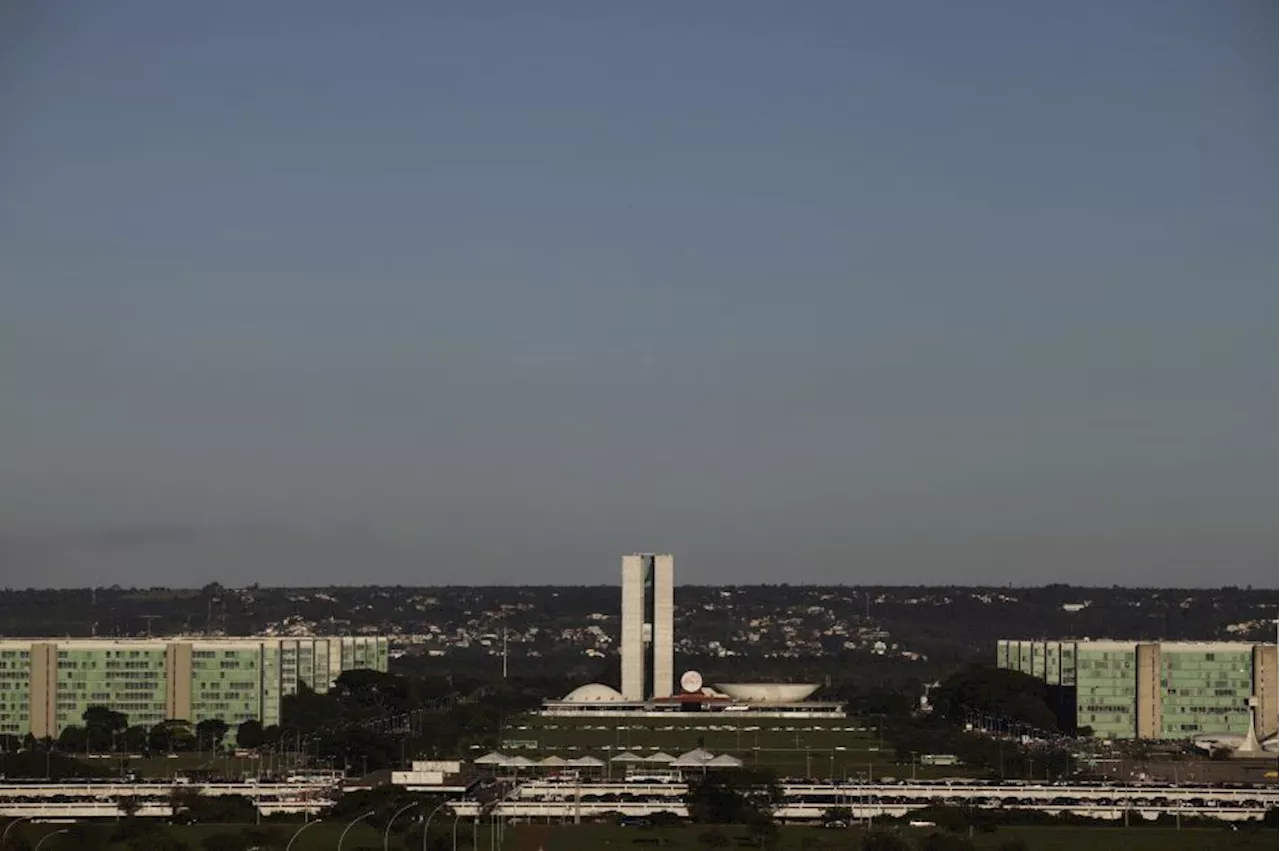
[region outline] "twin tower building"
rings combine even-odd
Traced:
[[[672,696],[674,681],[674,646],[673,559],[672,555],[635,554],[622,557],[621,642],[621,693],[627,701],[638,701]],[[652,649],[652,663],[646,666],[647,652]]]

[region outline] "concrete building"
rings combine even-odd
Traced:
[[[678,695],[675,685],[674,652],[674,561],[672,555],[634,554],[622,557],[620,661],[620,690],[597,682],[576,687],[562,699],[544,699],[541,715],[555,717],[668,718],[689,713],[747,713],[754,717],[797,718],[844,718],[844,706],[838,702],[809,700],[819,685],[810,683],[725,683],[713,688],[703,686],[700,674],[690,671],[682,677]],[[651,662],[646,649],[652,649]]]
[[[1000,640],[997,644],[997,666],[1033,675],[1052,685],[1074,690],[1076,726],[1091,728],[1096,736],[1110,738],[1180,739],[1211,733],[1243,735],[1248,731],[1251,710],[1260,739],[1276,733],[1280,708],[1277,698],[1277,645],[1240,642],[1156,642],[1071,640],[1049,641]],[[1256,699],[1255,710],[1250,709],[1250,699]]]
[[[324,693],[343,671],[364,668],[387,671],[388,646],[386,637],[359,636],[310,638],[14,639],[0,640],[0,734],[57,737],[65,727],[79,725],[85,709],[100,705],[127,714],[130,724],[151,725],[163,720],[180,719],[196,723],[208,719],[220,719],[232,726],[254,718],[266,725],[279,723],[282,697],[297,692],[300,683]]]
[[[621,670],[621,693],[627,701],[641,701],[651,697],[666,697],[671,695],[674,684],[674,564],[672,555],[634,554],[622,557],[621,629],[620,644]],[[652,649],[652,664],[646,665],[646,645]]]

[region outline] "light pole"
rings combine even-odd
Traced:
[[[384,831],[383,840],[383,847],[384,851],[389,851],[390,845],[390,834],[393,823],[401,814],[414,807],[418,806],[420,802],[414,801],[397,810],[391,817],[388,822]]]
[[[456,813],[452,830],[452,851],[457,851],[458,827],[462,814],[460,811]]]
[[[293,834],[287,844],[286,843],[285,851],[290,851],[295,841],[300,834],[308,828],[320,823],[319,819],[315,820],[317,821],[307,822]]]
[[[431,810],[424,822],[422,847],[423,851],[427,851],[428,845],[429,826],[432,819],[436,813],[448,805],[446,801],[441,801],[435,808]]]
[[[372,810],[359,816],[358,816],[348,823],[340,835],[337,847],[337,851],[341,851],[347,833],[358,823],[375,815],[376,811]]]
[[[0,847],[5,847],[10,830],[19,823],[25,821],[29,821],[35,816],[21,816],[10,821],[5,827],[2,834],[0,832]]]
[[[44,835],[37,843],[33,851],[39,851],[39,850],[49,838],[62,834],[67,834],[70,832],[68,828],[63,828]]]

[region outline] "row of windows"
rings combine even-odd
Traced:
[[[3,650],[5,651],[0,651],[0,658],[4,658],[8,659],[15,658],[20,658],[25,659],[29,658],[29,651]]]
[[[127,650],[108,650],[104,651],[81,651],[95,654],[101,653],[104,658],[127,658],[136,659],[144,656],[149,657],[155,656],[163,658],[164,650],[155,651]],[[58,659],[66,659],[70,658],[70,651],[60,650],[57,654]]]
[[[224,660],[218,663],[218,668],[224,670],[233,670],[237,669],[252,670],[257,670],[256,661],[252,660],[247,661],[235,660]],[[194,670],[210,670],[214,668],[211,663],[200,662],[192,665]]]
[[[1234,697],[1242,694],[1239,690],[1231,688],[1218,688],[1214,689],[1204,688],[1184,688],[1182,689],[1168,689],[1166,693],[1171,698],[1179,696],[1196,697],[1208,696],[1227,697]]]

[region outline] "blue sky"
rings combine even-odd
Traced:
[[[621,552],[673,551],[684,582],[1275,584],[1276,14],[1272,3],[1136,0],[1124,3],[272,3],[72,2],[8,7],[0,41],[0,347],[0,582],[15,585],[379,582],[614,582]]]

